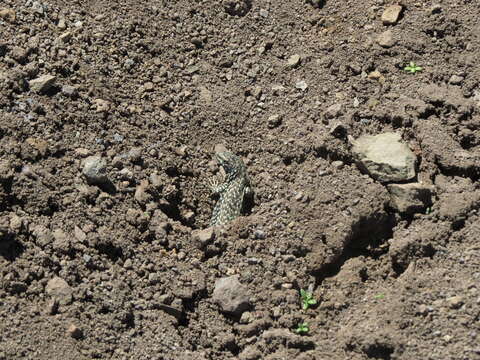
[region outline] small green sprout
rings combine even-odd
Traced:
[[[314,300],[312,293],[309,292],[303,289],[301,289],[300,292],[302,307],[303,310],[307,310],[310,306],[311,305],[315,305],[317,302],[315,298]]]
[[[431,207],[427,207],[425,213],[427,215],[431,214],[433,211]]]
[[[308,323],[304,322],[305,323],[299,323],[296,328],[295,331],[297,334],[305,334],[309,332],[309,327]]]
[[[373,297],[377,300],[380,300],[385,298],[385,295],[383,294],[378,294]]]
[[[403,69],[406,71],[414,74],[415,73],[423,70],[423,68],[417,65],[412,61]]]

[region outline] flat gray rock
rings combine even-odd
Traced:
[[[361,170],[365,171],[373,178],[381,182],[404,181],[412,179],[415,175],[415,169],[416,157],[406,144],[401,141],[401,135],[394,133],[385,133],[374,136],[368,135],[361,136],[356,140],[350,140],[353,145],[353,152],[357,160],[357,164]]]
[[[240,315],[243,311],[247,310],[250,305],[250,301],[247,292],[247,288],[239,282],[237,275],[218,279],[215,284],[215,288],[213,292],[213,300],[219,305],[222,312],[231,313],[231,314]]]
[[[407,184],[391,184],[387,186],[389,192],[391,197],[390,205],[395,209],[401,213],[405,213],[412,214],[424,211],[427,207],[432,205],[432,194],[434,191],[434,186],[417,183],[409,183]]]
[[[93,184],[103,184],[109,182],[106,173],[106,160],[99,156],[90,156],[84,160],[82,172],[86,179],[88,183]]]

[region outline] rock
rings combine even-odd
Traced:
[[[195,242],[199,248],[203,248],[209,244],[214,240],[215,236],[214,227],[210,227],[205,229],[199,230],[194,230],[192,233],[192,238],[193,242]]]
[[[449,83],[453,85],[459,85],[463,82],[464,78],[464,77],[456,75],[452,75],[449,80]]]
[[[77,240],[78,241],[82,243],[85,242],[85,241],[87,237],[84,231],[77,226],[75,226],[74,229],[74,235]]]
[[[433,186],[426,185],[419,183],[410,183],[406,184],[391,184],[387,186],[391,198],[390,205],[399,212],[402,213],[412,214],[422,212],[428,207],[432,205],[432,193],[435,191]]]
[[[422,315],[427,315],[429,311],[428,306],[424,304],[420,304],[417,308],[417,309],[416,313]]]
[[[67,335],[77,340],[82,338],[83,337],[83,333],[81,329],[80,328],[73,324],[72,324],[68,327],[67,331]]]
[[[29,81],[29,86],[31,90],[37,93],[42,94],[46,93],[49,90],[54,86],[56,78],[55,76],[46,74],[35,79]]]
[[[268,123],[268,127],[270,128],[274,128],[280,125],[282,121],[282,116],[280,115],[275,114],[275,115],[270,116],[267,121]]]
[[[47,284],[45,290],[48,295],[57,299],[61,305],[69,304],[72,300],[72,288],[68,285],[66,281],[59,277],[55,277],[50,279]]]
[[[291,56],[290,56],[287,62],[288,66],[293,68],[294,67],[298,66],[301,60],[301,56],[299,54],[295,54]]]
[[[397,4],[395,5],[391,5],[386,8],[383,13],[381,17],[382,23],[385,25],[391,25],[396,24],[399,18],[402,11],[402,6]]]
[[[36,240],[36,244],[42,248],[48,245],[54,241],[54,238],[50,230],[45,227],[46,226],[40,225],[38,225],[33,228],[32,232]]]
[[[357,164],[361,170],[365,171],[373,178],[381,182],[400,181],[404,181],[412,179],[415,175],[415,168],[416,158],[412,151],[401,140],[401,135],[394,133],[384,133],[375,136],[367,135],[362,136],[356,140],[350,139],[353,145],[352,151],[357,159]]]
[[[323,114],[325,119],[330,119],[340,117],[338,116],[342,115],[342,105],[341,103],[337,103],[330,106],[325,110]]]
[[[344,164],[342,161],[338,160],[331,162],[332,167],[336,168],[334,169],[339,169],[343,168]]]
[[[223,0],[222,2],[224,6],[225,11],[230,15],[233,16],[244,16],[247,14],[251,7],[251,2],[248,0]]]
[[[368,79],[375,80],[381,80],[383,77],[381,73],[378,71],[377,70],[370,72],[368,75]]]
[[[7,8],[4,8],[0,9],[0,18],[11,23],[14,23],[16,19],[16,15],[14,10],[12,9]]]
[[[99,98],[94,100],[93,101],[95,107],[95,111],[99,113],[104,112],[108,112],[110,109],[110,102],[102,99],[100,99]]]
[[[308,87],[307,83],[303,80],[299,80],[301,81],[298,81],[295,85],[296,88],[300,90],[305,91]]]
[[[99,156],[90,156],[84,160],[84,164],[82,172],[86,179],[89,184],[104,184],[109,182],[108,178],[106,174],[106,160]]]
[[[387,48],[391,47],[396,44],[394,43],[396,42],[393,37],[393,34],[391,30],[387,30],[379,35],[377,38],[377,43],[381,46]]]
[[[55,250],[60,252],[67,253],[71,248],[69,240],[67,236],[63,230],[59,229],[55,229],[52,233],[53,237],[54,237],[54,241],[52,245]]]
[[[73,99],[77,97],[78,95],[78,91],[76,87],[68,85],[64,85],[61,90],[62,94]]]
[[[14,233],[20,233],[23,227],[23,219],[17,215],[15,214],[13,214],[10,218],[9,226],[10,230]]]
[[[66,29],[66,23],[64,18],[60,18],[57,24],[57,27],[62,30]]]
[[[448,306],[453,309],[457,309],[461,307],[464,303],[463,298],[460,296],[454,296],[446,299]]]
[[[241,313],[249,308],[250,304],[249,296],[247,294],[247,288],[239,282],[238,275],[222,278],[216,281],[213,293],[213,300],[219,305],[222,312],[229,313],[236,315],[241,315]]]

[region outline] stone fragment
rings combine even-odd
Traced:
[[[385,25],[391,25],[396,24],[399,18],[402,11],[402,6],[397,4],[393,5],[391,5],[386,8],[383,13],[381,17],[382,23]]]
[[[45,290],[48,295],[57,299],[61,305],[69,304],[72,300],[72,290],[65,280],[59,277],[55,277],[50,279],[47,284]]]
[[[71,245],[66,233],[61,229],[56,229],[52,232],[53,238],[54,236],[54,241],[52,245],[54,249],[60,252],[66,253],[70,250],[71,246]]]
[[[270,116],[267,121],[268,123],[268,127],[270,128],[274,128],[280,125],[282,121],[282,116],[277,114]]]
[[[84,164],[83,168],[82,173],[90,184],[104,184],[108,182],[108,179],[106,173],[106,160],[99,156],[90,156],[84,160]]]
[[[76,87],[68,85],[64,85],[61,90],[62,94],[68,97],[72,98],[76,98],[78,95],[78,91]]]
[[[295,87],[300,90],[304,91],[308,88],[308,84],[303,80],[299,80],[301,81],[296,82]]]
[[[341,103],[337,103],[330,106],[325,110],[323,116],[324,114],[325,119],[330,119],[339,117],[343,113],[342,109],[342,105]]]
[[[290,56],[287,63],[289,67],[293,67],[291,68],[298,66],[301,60],[301,56],[299,54],[295,54],[291,56]]]
[[[464,303],[463,299],[462,297],[457,295],[458,296],[453,296],[446,299],[448,306],[453,309],[457,309],[461,307]]]
[[[37,93],[42,94],[46,93],[49,90],[54,86],[56,78],[55,76],[46,74],[48,75],[43,75],[35,79],[29,81],[29,86],[31,90]]]
[[[377,38],[377,43],[381,46],[387,48],[391,47],[396,44],[394,43],[396,42],[393,36],[393,32],[391,30],[387,30],[379,35]]]
[[[203,248],[209,244],[213,239],[214,241],[215,235],[214,229],[213,227],[209,227],[209,228],[198,230],[193,231],[192,234],[192,238],[193,242],[195,242],[199,248]]]
[[[410,183],[406,184],[391,184],[387,186],[391,198],[390,205],[399,212],[402,213],[412,214],[422,212],[428,207],[432,205],[432,193],[435,191],[433,186],[426,185],[419,183]]]
[[[82,338],[83,337],[83,333],[81,329],[75,325],[73,324],[72,324],[68,327],[67,331],[67,335],[77,340]]]
[[[373,178],[381,182],[400,181],[404,181],[412,179],[415,175],[415,169],[416,157],[406,144],[401,141],[401,136],[396,133],[385,133],[374,136],[370,135],[365,135],[360,137],[356,140],[349,138],[353,145],[352,151],[357,159],[357,164],[361,170],[365,171]]]
[[[95,111],[99,113],[104,112],[108,112],[110,109],[110,102],[99,98],[94,100],[93,101],[95,107]]]
[[[452,75],[449,80],[449,83],[453,85],[459,85],[463,82],[464,78],[464,77],[457,75]]]
[[[249,296],[247,294],[247,288],[239,282],[238,275],[222,278],[216,281],[213,293],[213,300],[219,305],[222,312],[229,313],[236,315],[241,315],[241,313],[249,308],[250,304]]]

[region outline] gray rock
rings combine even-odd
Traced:
[[[291,56],[290,56],[287,63],[289,67],[294,67],[298,66],[301,60],[301,56],[299,54],[295,54]]]
[[[268,121],[268,124],[269,128],[274,128],[280,125],[282,121],[282,116],[277,114],[270,116],[267,121]]]
[[[55,83],[56,77],[52,75],[43,75],[35,79],[29,81],[29,85],[30,89],[37,93],[42,94],[46,92],[53,87]]]
[[[308,87],[307,83],[303,80],[299,80],[301,81],[298,81],[295,85],[296,88],[300,90],[305,91]]]
[[[453,85],[459,85],[463,82],[464,78],[464,77],[456,75],[452,75],[449,80],[449,83]]]
[[[397,4],[395,5],[391,5],[386,8],[383,13],[381,17],[382,23],[385,25],[389,25],[396,24],[399,18],[402,11],[402,6]]]
[[[464,301],[462,297],[457,295],[458,296],[453,296],[446,299],[448,306],[453,309],[457,309],[461,307],[464,303]]]
[[[419,183],[409,183],[407,184],[391,184],[387,186],[391,198],[390,205],[395,209],[401,213],[406,213],[410,214],[422,212],[428,207],[432,205],[432,194],[434,191],[434,186],[426,185]]]
[[[210,244],[213,239],[215,238],[215,234],[213,226],[208,228],[200,230],[196,230],[192,232],[192,238],[193,242],[195,242],[199,248],[203,248],[209,244]]]
[[[46,226],[40,225],[38,225],[33,228],[32,232],[36,240],[36,244],[42,248],[50,244],[54,241],[54,238],[50,230],[45,227]]]
[[[391,30],[387,30],[379,35],[377,38],[377,43],[381,46],[387,48],[391,47],[396,44],[394,43],[396,42],[393,36],[393,32]]]
[[[68,97],[72,98],[76,98],[78,95],[78,91],[76,87],[68,85],[64,85],[61,90],[62,94]]]
[[[330,119],[340,117],[338,116],[342,115],[342,105],[341,103],[337,103],[330,106],[324,111],[324,115],[325,119]]]
[[[72,300],[72,289],[65,280],[59,277],[55,277],[50,279],[47,284],[45,290],[48,295],[53,297],[57,299],[60,304],[64,305],[69,304]]]
[[[72,324],[68,327],[67,331],[67,335],[72,338],[78,340],[82,338],[83,336],[83,332],[80,328],[73,324]]]
[[[404,181],[412,179],[415,175],[415,168],[416,158],[414,154],[405,143],[401,142],[401,135],[394,133],[385,133],[374,136],[368,135],[362,136],[356,140],[349,138],[353,145],[352,151],[357,159],[357,164],[361,170],[365,171],[373,178],[381,182],[400,181]]]
[[[229,277],[218,279],[215,284],[215,288],[213,292],[213,300],[219,305],[222,312],[229,313],[236,315],[241,315],[241,313],[249,308],[250,304],[249,296],[247,294],[247,288],[239,282],[237,274]]]
[[[104,184],[108,182],[108,178],[106,174],[106,160],[99,156],[90,156],[84,160],[84,164],[83,168],[82,173],[90,184]]]

